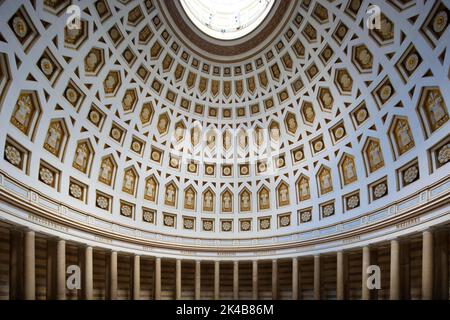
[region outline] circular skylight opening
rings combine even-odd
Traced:
[[[259,26],[264,19],[268,14],[273,5],[276,0],[180,0],[182,6],[189,18],[194,24],[198,28],[203,32],[212,37],[223,40],[230,40],[239,38],[245,36]]]

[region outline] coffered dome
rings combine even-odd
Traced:
[[[10,189],[9,202],[20,201],[57,217],[62,225],[81,224],[146,243],[195,245],[204,248],[267,245],[292,245],[384,222],[386,218],[434,199],[432,195],[418,197],[431,187],[442,186],[439,192],[448,192],[448,162],[450,158],[449,115],[449,7],[441,1],[375,1],[381,10],[380,28],[368,28],[365,16],[371,2],[362,0],[310,1],[267,1],[234,1],[235,5],[248,5],[255,15],[243,15],[239,24],[230,26],[240,32],[222,30],[222,20],[208,21],[207,11],[195,11],[205,1],[80,1],[80,25],[66,24],[69,0],[38,2],[8,1],[1,4],[0,69],[1,119],[3,124],[0,136],[2,184]]]

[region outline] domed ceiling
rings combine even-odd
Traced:
[[[81,20],[78,28],[69,28],[65,12],[71,1],[5,1],[0,6],[0,84],[2,129],[0,133],[1,169],[4,174],[44,196],[63,203],[66,207],[123,225],[167,235],[214,239],[258,238],[291,234],[333,224],[382,208],[386,208],[447,176],[450,147],[448,106],[450,102],[448,8],[444,1],[365,1],[361,0],[311,1],[276,1],[264,21],[245,37],[230,42],[206,38],[200,45],[197,38],[205,36],[193,27],[178,1],[79,1]],[[373,2],[381,8],[381,28],[367,29],[366,12]]]

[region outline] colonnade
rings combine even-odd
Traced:
[[[27,229],[24,233],[23,247],[23,278],[24,298],[30,300],[35,299],[35,232]],[[422,274],[421,279],[422,299],[433,299],[434,266],[433,232],[425,229],[422,233]],[[400,278],[400,246],[399,239],[392,239],[390,243],[390,300],[396,300],[401,298]],[[62,300],[66,298],[66,241],[59,238],[56,242],[56,298]],[[89,246],[84,246],[84,299],[93,299],[93,248]],[[112,250],[109,261],[109,296],[112,300],[117,299],[118,283],[118,252]],[[345,251],[337,251],[336,256],[336,298],[340,300],[345,299],[344,284],[345,286],[344,265]],[[362,251],[362,268],[361,299],[371,299],[371,292],[366,284],[368,276],[367,268],[370,264],[371,246],[363,246]],[[141,256],[135,255],[133,259],[132,274],[133,282],[132,295],[133,299],[140,299],[140,292]],[[314,271],[314,299],[321,299],[321,255],[314,255],[313,259]],[[292,299],[297,300],[299,296],[299,261],[303,257],[294,257],[292,261]],[[161,269],[162,257],[156,257],[154,272],[154,299],[161,299]],[[177,259],[175,265],[175,299],[182,299],[182,270],[183,260]],[[201,298],[201,266],[203,262],[196,260],[195,265],[194,286],[196,300]],[[272,263],[272,299],[278,299],[278,260],[274,259]],[[258,260],[252,260],[252,299],[258,299]],[[214,261],[214,299],[220,299],[220,261]],[[239,261],[233,261],[233,299],[239,299]],[[447,278],[443,280],[448,282],[448,264],[447,267]]]

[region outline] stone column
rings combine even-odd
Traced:
[[[277,260],[273,259],[275,260],[272,260],[272,299],[274,300],[278,299],[278,267]]]
[[[368,277],[367,268],[369,267],[370,263],[370,249],[368,246],[364,246],[366,247],[363,247],[362,268],[362,300],[370,300],[370,291],[367,285],[367,281]]]
[[[92,300],[93,298],[93,251],[92,247],[88,246],[85,249],[85,271],[84,269],[85,277],[85,282],[84,286],[85,292],[85,299],[88,300]]]
[[[24,296],[25,300],[35,300],[35,231],[27,230],[24,235]]]
[[[139,255],[135,255],[134,257],[134,261],[133,266],[134,267],[133,272],[133,299],[136,300],[140,300],[140,257]]]
[[[195,300],[200,300],[201,298],[201,263],[200,261],[196,261],[195,264]]]
[[[319,255],[315,255],[314,258],[314,299],[316,300],[320,300],[320,281],[320,257]]]
[[[292,258],[292,299],[294,300],[298,300],[298,260],[295,256],[295,258]]]
[[[56,298],[59,300],[66,300],[66,244],[64,240],[58,238],[56,246],[56,291],[57,289]]]
[[[252,263],[252,298],[253,300],[257,300],[258,298],[258,261],[256,260],[255,259]]]
[[[155,261],[155,300],[161,300],[161,258],[157,257]]]
[[[337,277],[336,290],[336,296],[337,300],[344,300],[345,296],[344,291],[344,256],[342,251],[338,251],[337,254],[336,276]]]
[[[234,300],[238,300],[239,298],[239,261],[234,261],[233,264],[233,298]]]
[[[438,248],[439,257],[439,261],[438,270],[440,270],[440,274],[438,276],[439,281],[438,285],[439,291],[439,298],[443,300],[449,300],[449,290],[448,286],[449,282],[449,246],[448,248],[449,240],[449,230],[447,229],[445,230],[441,230],[439,236],[439,240],[440,244]]]
[[[110,260],[110,299],[112,300],[116,300],[117,298],[118,278],[117,263],[117,259],[118,255],[116,251],[112,251],[111,253]]]
[[[422,300],[431,300],[433,297],[433,233],[429,230],[423,231],[422,261]]]
[[[390,300],[400,300],[400,254],[399,241],[396,239],[391,240],[390,263]]]
[[[219,300],[220,296],[220,263],[219,261],[215,261],[214,266],[214,298],[215,300]]]
[[[181,261],[182,260],[178,259],[176,261],[176,300],[181,300]]]

